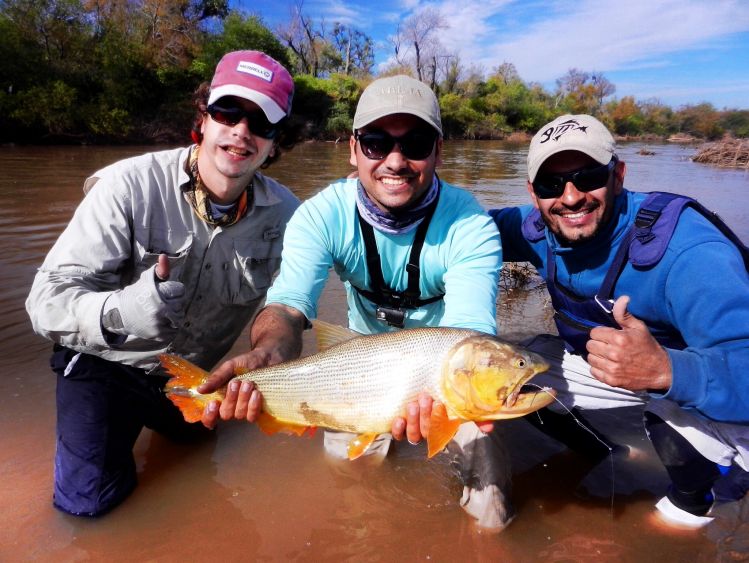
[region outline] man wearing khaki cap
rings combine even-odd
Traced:
[[[690,198],[661,192],[637,193],[624,189],[625,163],[619,159],[613,137],[601,122],[589,115],[563,115],[541,128],[529,144],[527,189],[534,205],[490,211],[500,229],[505,260],[532,262],[547,284],[560,337],[542,335],[526,345],[548,359],[553,367],[535,380],[557,389],[560,401],[568,408],[584,410],[647,404],[644,415],[647,432],[671,479],[670,491],[655,505],[661,521],[687,527],[702,527],[713,520],[709,512],[718,496],[711,490],[723,472],[735,474],[733,498],[742,496],[749,485],[749,396],[745,391],[749,386],[749,251],[719,218]],[[539,412],[545,430],[585,455],[608,454],[608,448],[590,433],[581,432],[576,415],[551,413]]]
[[[370,334],[415,327],[446,326],[472,329],[491,334],[496,334],[496,302],[501,253],[497,229],[472,195],[439,179],[435,171],[441,160],[443,147],[440,111],[435,95],[425,84],[404,75],[377,79],[363,91],[356,110],[350,142],[350,164],[356,167],[358,177],[337,181],[304,203],[290,221],[285,237],[281,269],[268,294],[267,305],[259,314],[251,329],[252,352],[221,366],[203,392],[219,387],[233,375],[235,365],[254,368],[297,357],[301,351],[301,339],[304,326],[318,315],[317,302],[332,268],[346,285],[349,327],[358,333]],[[514,514],[507,498],[510,475],[497,435],[481,433],[474,423],[463,424],[448,450],[457,457],[464,484],[461,506],[484,527],[503,528]],[[204,414],[204,424],[213,425],[218,417],[256,419],[262,397],[250,384],[230,390],[217,412]],[[431,398],[423,397],[409,406],[407,417],[393,423],[393,436],[416,444],[426,434]],[[326,432],[325,449],[332,457],[345,457],[346,447],[353,434]],[[390,445],[391,434],[380,436],[366,452],[385,456]],[[418,263],[415,275],[408,262]]]
[[[59,510],[79,516],[99,516],[114,508],[132,492],[137,482],[133,447],[144,426],[181,442],[196,435],[202,427],[187,424],[162,391],[167,378],[159,369],[158,355],[169,350],[209,369],[225,355],[260,305],[279,265],[284,227],[299,202],[287,188],[258,171],[295,143],[288,119],[294,88],[292,77],[281,64],[259,51],[239,51],[226,54],[218,64],[212,82],[199,87],[195,97],[197,112],[192,129],[193,145],[124,159],[94,173],[84,184],[86,195],[36,275],[26,306],[36,332],[55,342],[51,365],[57,376],[57,440],[53,502]]]

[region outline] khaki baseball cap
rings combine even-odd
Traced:
[[[542,127],[531,140],[527,159],[528,175],[529,180],[533,183],[539,169],[548,158],[557,153],[564,151],[579,151],[589,156],[601,164],[607,164],[615,154],[616,146],[612,135],[602,123],[591,115],[583,114],[575,115],[567,114],[559,117]]]
[[[425,84],[415,79],[405,75],[397,75],[379,79],[372,82],[363,92],[358,103],[353,122],[353,129],[357,130],[383,117],[394,114],[403,113],[413,115],[432,125],[442,137],[442,129],[440,111],[437,99],[432,90]]]

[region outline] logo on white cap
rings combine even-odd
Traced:
[[[237,66],[237,71],[252,75],[257,77],[270,83],[273,77],[273,71],[255,63],[244,61],[240,61]]]
[[[587,134],[588,126],[584,126],[574,119],[570,119],[568,120],[549,128],[543,132],[539,143],[544,143],[550,140],[558,141],[566,132],[577,130]]]

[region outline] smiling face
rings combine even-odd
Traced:
[[[563,246],[574,246],[585,243],[595,237],[602,227],[611,219],[615,196],[621,193],[626,169],[624,162],[619,161],[605,184],[599,188],[586,192],[579,191],[572,182],[567,182],[561,195],[557,198],[541,199],[534,193],[532,184],[528,182],[527,187],[534,204],[539,210],[547,226]],[[586,154],[576,151],[564,151],[548,157],[539,170],[539,174],[562,174],[601,165]]]
[[[372,201],[383,211],[394,213],[407,209],[417,203],[432,184],[436,167],[441,161],[442,138],[438,138],[431,153],[424,160],[409,160],[402,154],[400,146],[396,143],[391,151],[384,158],[377,160],[369,158],[362,153],[360,143],[352,136],[350,142],[350,163],[357,167],[359,180]],[[379,119],[360,129],[360,133],[376,131],[384,132],[394,137],[400,137],[413,130],[431,127],[416,116],[408,114],[393,114]]]
[[[248,185],[254,174],[274,150],[274,141],[254,135],[249,131],[247,119],[243,118],[234,126],[223,125],[205,113],[201,127],[202,138],[198,160],[198,169],[202,180],[210,194],[210,199],[216,203],[227,204],[234,202]],[[227,97],[233,105],[237,105],[249,112],[262,110],[254,103],[244,99],[235,97]]]

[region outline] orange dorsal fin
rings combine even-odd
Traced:
[[[268,435],[272,435],[278,433],[283,433],[292,434],[297,436],[301,436],[311,427],[285,422],[280,420],[265,412],[261,412],[256,421],[257,424],[261,431]]]
[[[178,356],[169,354],[160,354],[159,359],[164,369],[171,377],[165,385],[164,390],[170,401],[178,407],[187,422],[196,422],[201,420],[204,409],[210,401],[223,399],[223,392],[219,391],[204,395],[197,392],[196,388],[206,380],[209,375],[205,370]]]
[[[312,323],[316,333],[318,351],[323,351],[333,346],[349,340],[362,334],[344,327],[319,320],[313,320]]]
[[[456,418],[454,419],[449,418],[446,408],[442,403],[434,403],[432,410],[430,421],[429,434],[427,439],[428,447],[428,457],[430,458],[443,450],[456,433],[462,421]]]
[[[347,448],[348,455],[348,459],[352,460],[356,459],[364,454],[374,441],[378,435],[377,433],[364,433],[356,436],[349,444]]]

